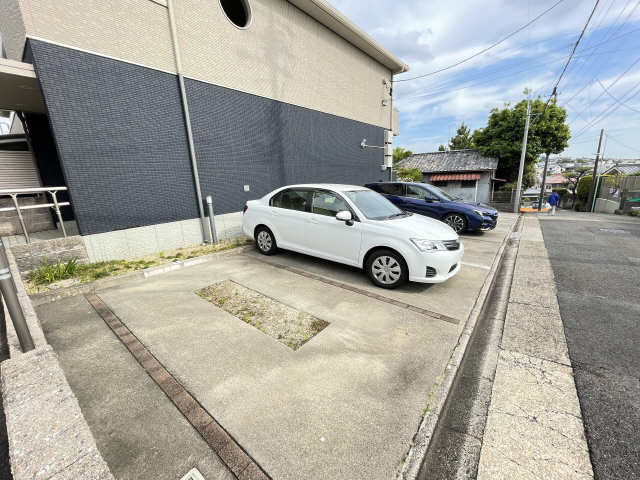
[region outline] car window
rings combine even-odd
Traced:
[[[378,184],[376,190],[380,192],[380,193],[401,196],[402,194],[402,184],[392,183],[394,184],[388,183],[384,184]]]
[[[309,198],[310,192],[305,190],[285,190],[275,195],[271,200],[271,206],[281,208],[299,211],[308,211]]]
[[[393,218],[399,218],[407,215],[385,197],[379,193],[369,190],[357,190],[355,191],[348,191],[344,193],[355,205],[363,215],[369,219],[376,220],[383,220]]]
[[[431,197],[431,196],[428,191],[427,192],[424,188],[413,185],[406,185],[407,191],[405,196],[411,198],[420,199],[424,199],[427,195],[427,197]]]
[[[341,211],[349,210],[344,200],[331,192],[323,191],[316,191],[313,193],[312,208],[312,213],[328,216],[334,216]]]

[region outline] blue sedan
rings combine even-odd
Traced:
[[[497,225],[498,211],[480,203],[461,200],[449,194],[430,184],[401,182],[380,182],[365,185],[365,186],[386,196],[390,201],[403,210],[435,218],[446,223],[458,233],[465,231],[486,231],[494,229]]]

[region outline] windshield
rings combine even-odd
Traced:
[[[452,195],[444,191],[433,185],[429,184],[429,188],[432,192],[441,197],[449,201],[453,201],[458,200],[461,198]]]
[[[379,193],[369,190],[359,190],[343,192],[368,219],[377,220],[381,220],[406,216],[406,213],[401,210]]]

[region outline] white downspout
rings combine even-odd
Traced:
[[[475,185],[474,202],[477,202],[478,186],[478,184],[479,180],[477,179],[476,178]]]

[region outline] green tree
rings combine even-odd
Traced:
[[[575,205],[575,201],[578,194],[578,188],[582,180],[588,173],[592,171],[592,168],[588,167],[578,167],[573,170],[564,172],[564,176],[568,179],[568,187],[572,194],[572,204],[571,208],[573,209]],[[587,188],[587,196],[588,194],[588,187]],[[589,184],[590,187],[590,181]]]
[[[447,151],[447,147],[444,146],[446,145],[440,144],[438,148],[438,151],[443,152]]]
[[[398,179],[402,181],[417,182],[421,182],[423,179],[423,175],[421,171],[417,168],[409,168],[405,169],[398,169]]]
[[[492,109],[486,127],[475,131],[473,135],[473,142],[475,147],[482,155],[499,159],[496,176],[512,182],[517,181],[522,145],[522,141],[526,119],[527,101],[524,100],[513,106],[508,104],[502,109]],[[535,180],[533,170],[539,156],[544,153],[559,153],[566,148],[570,133],[566,121],[566,111],[552,102],[545,111],[545,102],[538,98],[531,103],[531,120],[525,160],[525,174],[523,178],[523,187],[527,188],[534,184]]]
[[[568,147],[568,141],[571,136],[570,129],[566,123],[567,113],[565,109],[557,106],[557,102],[555,98],[553,100],[544,111],[544,114],[536,124],[535,134],[540,136],[542,151],[545,155],[544,165],[546,171],[550,154],[558,154]]]
[[[413,155],[412,151],[404,149],[405,148],[400,147],[396,147],[393,151],[393,165],[395,168],[398,164],[398,163],[407,158]]]
[[[473,148],[473,143],[472,134],[470,130],[463,121],[461,125],[457,130],[456,135],[450,139],[449,146],[448,144],[450,150],[457,150],[468,149]]]

